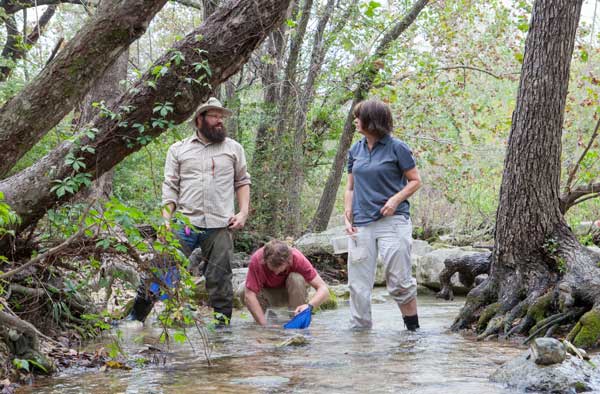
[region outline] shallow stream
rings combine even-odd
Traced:
[[[421,393],[514,393],[514,391],[488,381],[488,376],[503,362],[522,352],[523,348],[491,342],[478,342],[447,331],[465,299],[447,302],[428,296],[419,296],[420,332],[414,333],[405,332],[398,307],[378,289],[374,297],[384,302],[373,305],[374,328],[367,332],[355,332],[348,328],[349,309],[346,303],[336,310],[322,312],[313,317],[313,324],[306,330],[263,329],[256,326],[249,316],[234,315],[232,327],[208,333],[215,347],[212,356],[213,367],[208,367],[201,350],[198,332],[190,331],[190,338],[195,350],[188,345],[172,345],[165,365],[150,365],[130,370],[112,370],[105,372],[82,370],[65,370],[55,377],[38,381],[32,386],[20,388],[19,393],[94,393],[231,393]],[[142,336],[157,337],[158,329],[135,322],[121,324],[125,349],[133,355],[147,346],[133,340]],[[279,342],[301,332],[308,340],[308,345],[299,347],[278,347]]]

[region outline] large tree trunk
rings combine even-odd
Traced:
[[[165,4],[166,0],[104,0],[95,15],[56,57],[35,79],[0,109],[0,145],[4,147],[0,152],[0,178],[4,176],[27,151],[44,135],[70,112],[94,83],[114,61],[132,42],[143,34],[152,18]]]
[[[341,180],[344,167],[347,157],[347,153],[351,145],[355,129],[353,122],[353,109],[356,104],[366,98],[371,88],[378,71],[378,68],[374,65],[374,61],[385,57],[390,46],[416,19],[419,14],[430,0],[417,0],[404,18],[385,34],[377,48],[373,57],[369,59],[363,70],[359,76],[359,82],[353,94],[352,104],[348,113],[335,157],[316,212],[309,227],[309,231],[324,231],[326,228],[332,213],[337,193]]]
[[[529,33],[527,39],[516,108],[513,115],[496,219],[495,242],[489,278],[469,293],[467,302],[453,325],[454,330],[467,327],[478,315],[482,316],[478,325],[482,338],[528,331],[534,325],[531,335],[546,334],[570,320],[577,320],[586,309],[592,309],[583,316],[571,336],[579,346],[593,346],[600,337],[600,268],[596,266],[598,257],[579,245],[560,212],[560,166],[562,126],[569,79],[569,69],[583,0],[537,0],[534,5]]]
[[[261,0],[255,1],[233,0],[226,3],[197,29],[190,33],[156,63],[169,70],[158,78],[150,71],[111,107],[115,115],[108,117],[96,117],[93,123],[98,131],[94,139],[82,134],[76,143],[65,142],[34,165],[15,175],[0,182],[0,190],[5,194],[7,203],[22,217],[21,229],[38,221],[50,207],[66,200],[67,196],[60,198],[50,190],[55,181],[75,180],[82,172],[77,173],[71,166],[65,164],[65,155],[70,152],[82,157],[86,172],[94,179],[100,176],[128,156],[148,143],[148,138],[154,138],[167,130],[166,123],[178,124],[190,118],[199,103],[211,96],[211,87],[219,84],[238,71],[258,45],[273,28],[280,25],[284,17],[288,2],[279,0]],[[154,110],[155,106],[171,102],[172,109],[163,118]],[[80,147],[92,147],[94,152],[82,151]],[[180,60],[178,65],[174,57]]]

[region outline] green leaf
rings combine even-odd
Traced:
[[[110,240],[105,238],[100,240],[96,243],[96,247],[100,247],[104,249],[108,249],[110,246]]]
[[[588,52],[584,49],[582,49],[580,55],[580,57],[583,62],[587,62],[588,60]]]
[[[28,372],[30,371],[30,366],[28,361],[26,360],[16,358],[14,359],[13,360],[13,365],[18,369],[22,369]]]
[[[187,338],[186,334],[180,331],[176,331],[173,335],[173,337],[176,343],[183,344],[187,339]]]
[[[514,56],[517,61],[521,64],[523,63],[523,57],[524,59],[523,53],[519,52],[516,52]]]
[[[521,31],[525,33],[529,31],[529,25],[528,21],[526,21],[519,23],[517,26],[517,28]]]
[[[374,1],[370,1],[367,6],[367,8],[365,12],[365,15],[370,18],[372,18],[375,14],[375,10],[380,7],[381,7],[381,4],[378,2]]]

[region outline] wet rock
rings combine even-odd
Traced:
[[[498,368],[491,376],[492,381],[505,384],[517,390],[550,393],[560,393],[597,392],[600,388],[600,374],[597,368],[587,362],[576,357],[569,356],[561,363],[543,366],[535,363],[530,351],[527,351]],[[596,366],[600,360],[600,355],[593,361]]]
[[[329,287],[331,293],[335,294],[335,295],[338,299],[347,300],[349,299],[350,295],[350,291],[348,285],[344,284],[340,285],[337,285]]]
[[[556,339],[543,337],[545,338],[536,338],[533,342],[530,348],[533,361],[537,364],[542,365],[549,365],[563,362],[566,357],[566,350],[562,343]]]
[[[303,346],[308,344],[309,343],[308,339],[304,336],[300,334],[298,334],[276,345],[278,347],[299,346]]]

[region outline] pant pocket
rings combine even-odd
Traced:
[[[348,257],[350,262],[358,262],[367,261],[369,252],[366,242],[362,241],[356,236],[350,236],[348,242],[348,253],[349,253]]]

